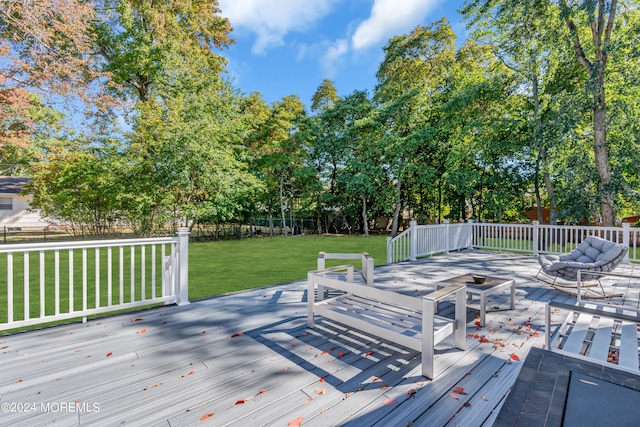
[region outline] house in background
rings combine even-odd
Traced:
[[[40,215],[38,210],[33,210],[30,208],[31,196],[22,194],[25,185],[32,179],[28,178],[0,176],[0,228],[6,227],[10,229],[33,228],[40,228],[47,227],[48,223],[43,220]]]

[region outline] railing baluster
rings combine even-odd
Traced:
[[[101,307],[100,294],[100,288],[101,290],[100,281],[100,253],[99,248],[95,248],[95,308]]]
[[[135,251],[134,246],[130,246],[130,292],[131,302],[135,302],[135,265],[134,267],[135,261]]]
[[[156,245],[151,245],[151,258],[152,256],[151,265],[151,283],[152,299],[156,299],[156,272],[157,268],[156,263]]]
[[[107,294],[107,306],[112,306],[113,293],[112,282],[112,248],[110,245],[107,249],[107,285],[108,289]]]
[[[60,277],[59,254],[59,250],[54,250],[54,282],[55,290],[54,294],[55,306],[55,315],[60,315]]]
[[[29,320],[30,316],[30,290],[29,281],[30,283],[29,274],[29,252],[25,251],[23,254],[23,261],[24,273],[23,271],[24,279],[24,313],[23,320]]]
[[[141,270],[141,299],[142,301],[146,300],[145,283],[146,285],[145,276],[146,271],[145,256],[145,247],[143,244],[141,247],[141,260],[140,264]]]
[[[40,318],[45,317],[46,313],[45,306],[45,252],[40,250],[39,263],[40,273],[39,277],[40,281]]]
[[[124,248],[121,244],[121,246],[119,246],[119,284],[120,298],[119,300],[120,304],[124,304]]]
[[[87,252],[86,248],[82,248],[82,290],[83,288],[82,294],[83,302],[82,306],[84,311],[88,310],[87,309],[88,302],[87,300],[88,296],[87,289]]]
[[[74,278],[73,255],[73,249],[69,249],[68,253],[69,283],[69,311],[70,313],[75,311],[74,298],[75,300],[74,289]]]
[[[8,314],[8,323],[12,323],[14,315],[14,308],[13,285],[13,253],[9,252],[7,255],[7,298],[8,308],[7,312]]]

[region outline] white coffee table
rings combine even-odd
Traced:
[[[480,326],[485,326],[485,321],[487,296],[502,291],[507,288],[510,288],[511,294],[510,305],[510,309],[514,309],[515,305],[515,280],[490,276],[486,276],[486,281],[482,284],[476,284],[471,274],[465,274],[441,281],[435,284],[436,290],[451,284],[463,284],[467,286],[468,299],[470,300],[474,294],[480,296]]]

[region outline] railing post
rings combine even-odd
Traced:
[[[189,304],[188,293],[188,253],[189,229],[185,227],[177,229],[178,239],[178,256],[179,260],[178,273],[178,280],[176,292],[177,292],[177,306],[185,305]]]
[[[410,242],[410,256],[409,260],[414,262],[417,258],[417,240],[418,236],[417,231],[417,222],[414,220],[410,220],[410,230],[409,234]]]
[[[387,237],[386,242],[387,256],[386,263],[389,264],[393,263],[393,251],[391,247],[391,243],[392,239],[391,237]]]
[[[445,230],[445,254],[449,254],[450,250],[450,221],[448,220],[444,220]]]
[[[537,257],[539,250],[539,223],[537,220],[533,220],[535,221],[532,221],[532,228],[533,250],[533,255]]]
[[[473,249],[474,241],[473,236],[474,238],[473,227],[473,221],[472,219],[468,219],[467,224],[468,222],[468,228],[469,232],[467,241],[468,243],[466,248],[470,250]]]
[[[623,243],[625,247],[630,248],[630,224],[627,222],[623,222],[622,225],[623,232],[622,243]],[[630,250],[628,250],[623,260],[624,263],[628,264],[629,262],[629,254]]]

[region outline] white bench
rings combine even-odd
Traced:
[[[346,270],[348,279],[353,277],[353,264],[340,266],[308,272],[308,327],[314,328],[314,315],[319,315],[400,345],[421,352],[422,374],[431,380],[434,376],[434,346],[454,333],[455,339],[455,347],[464,350],[466,346],[466,286],[462,284],[454,284],[421,297],[415,297],[373,287],[328,277],[327,274]],[[451,295],[455,295],[455,319],[435,315],[436,306],[439,301]],[[323,289],[328,287],[345,293],[325,299]],[[319,289],[316,295],[316,285]]]
[[[551,302],[546,305],[545,319],[546,335],[546,349],[563,354],[636,374],[640,373],[639,362],[640,349],[638,343],[638,329],[640,325],[640,316],[638,310],[628,307],[582,302],[575,305]],[[551,334],[551,312],[553,308],[568,315],[562,317],[562,322]]]
[[[373,286],[374,268],[374,259],[367,252],[359,253],[333,253],[319,252],[317,260],[317,270],[324,270],[326,266],[325,261],[329,259],[343,260],[360,259],[361,261],[361,274],[365,283],[369,286]]]

